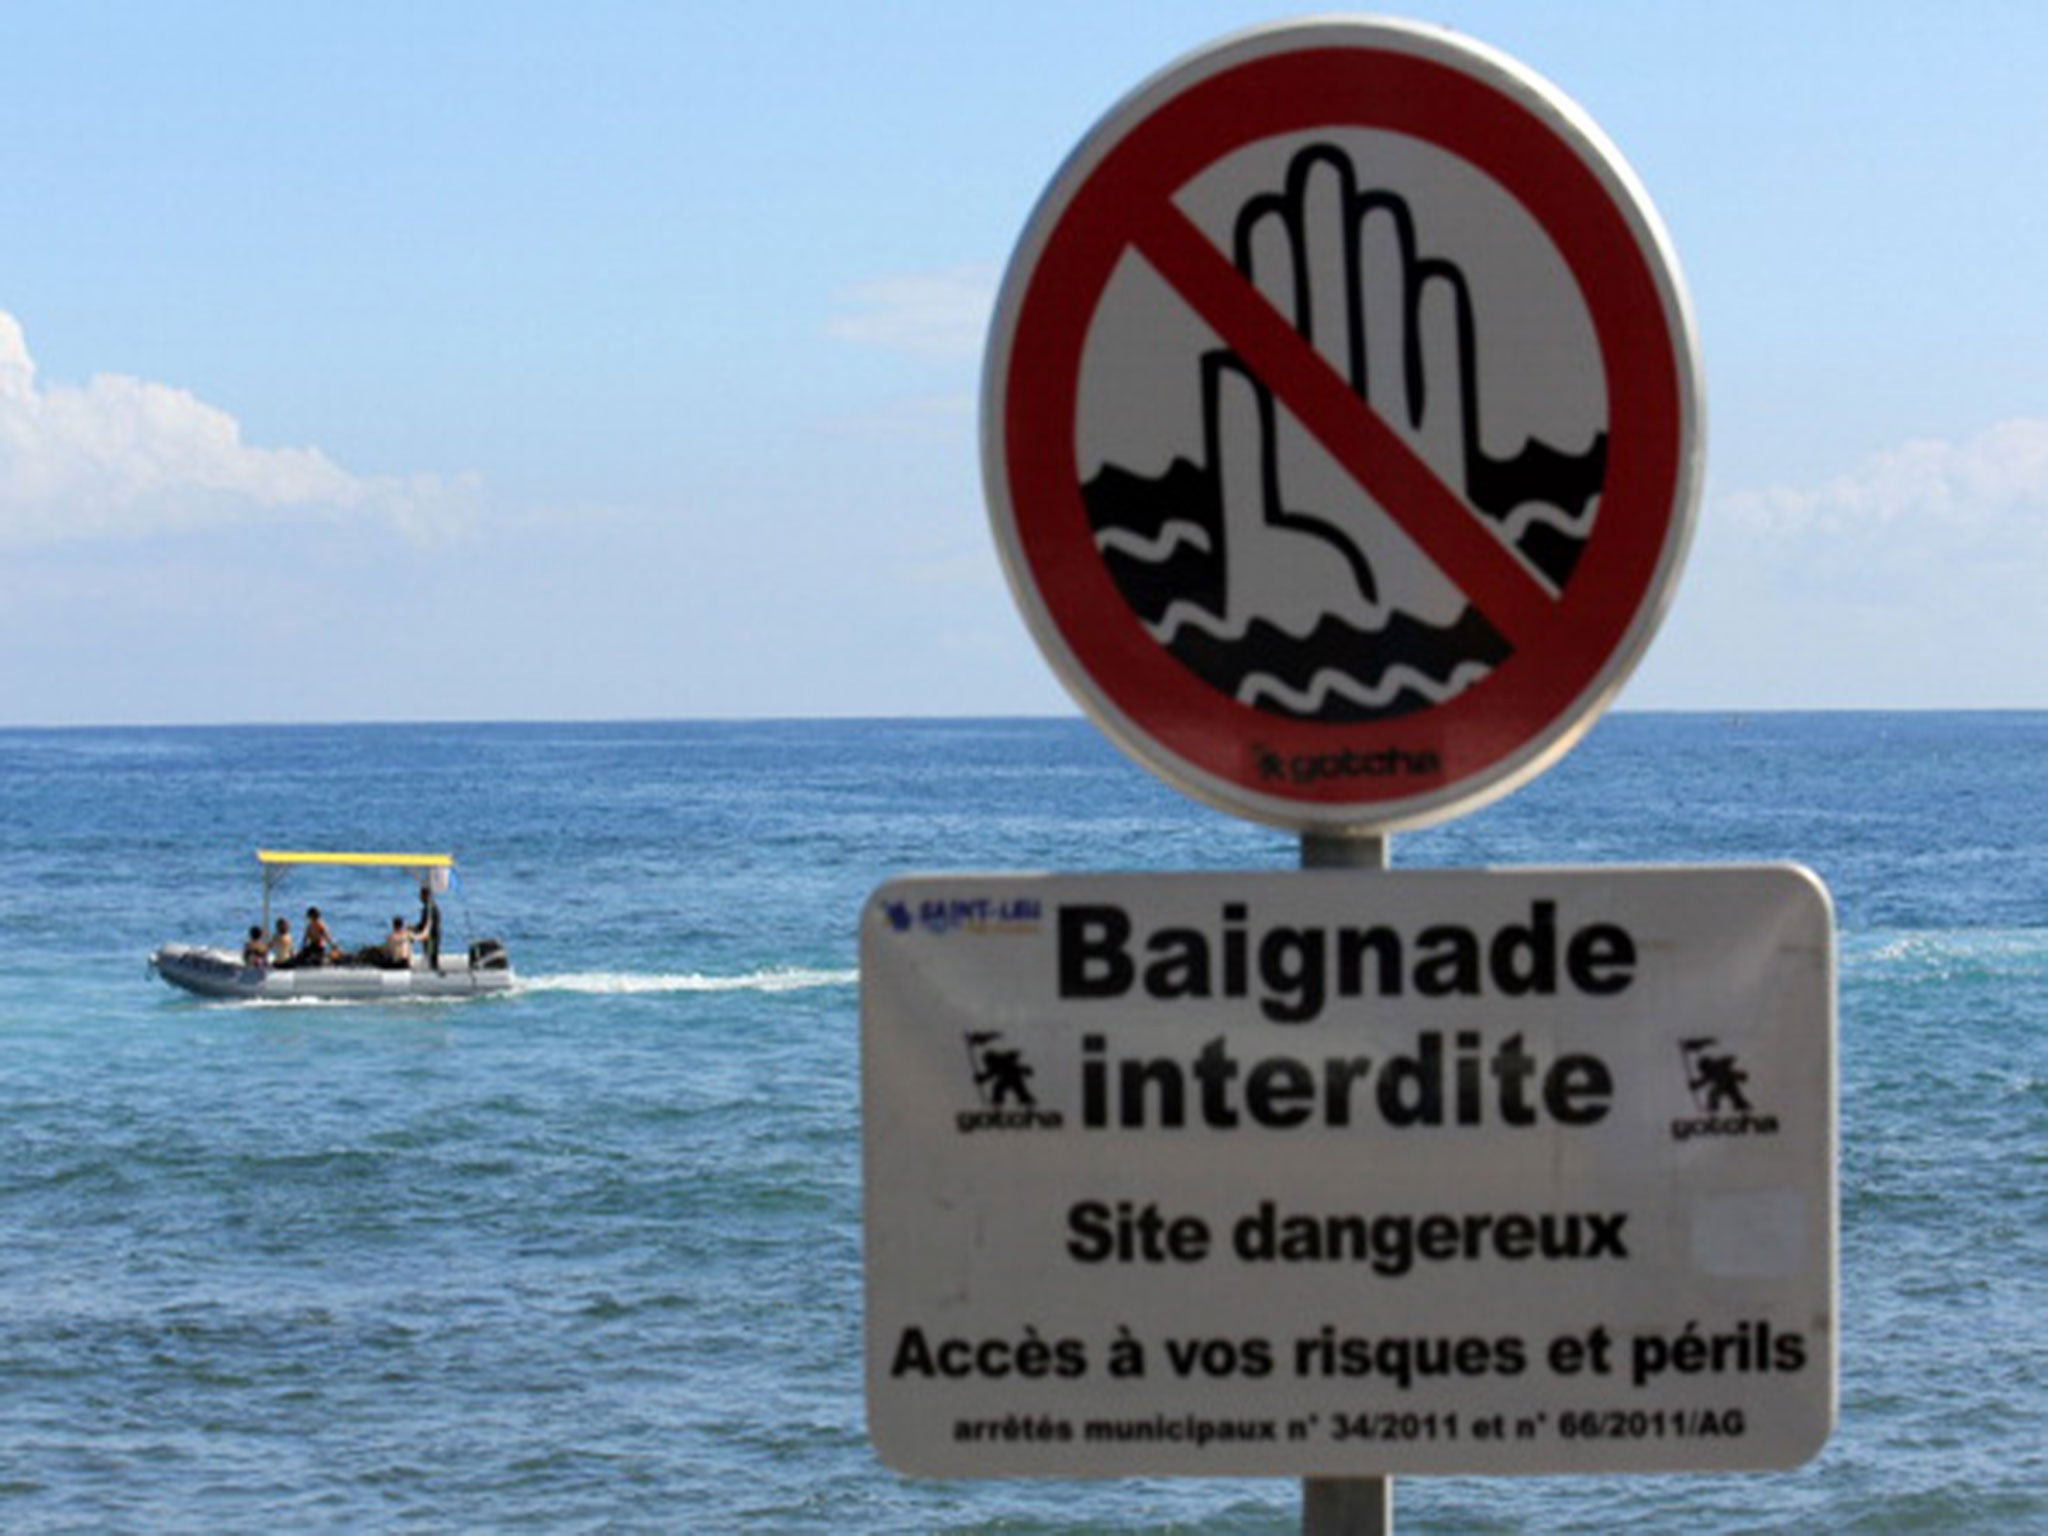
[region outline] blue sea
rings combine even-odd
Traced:
[[[1194,805],[1129,764],[1079,720],[916,722],[438,725],[0,731],[0,1528],[12,1532],[369,1530],[1282,1533],[1299,1526],[1300,1484],[1278,1481],[919,1482],[881,1467],[865,1439],[862,1393],[857,921],[869,891],[906,871],[1287,868],[1295,841]],[[1841,1410],[1820,1458],[1789,1474],[1398,1481],[1400,1531],[2009,1532],[2048,1530],[2048,714],[1612,715],[1548,775],[1484,812],[1393,841],[1396,865],[1800,860],[1828,881],[1841,923]],[[147,976],[145,955],[165,939],[233,943],[259,912],[258,847],[452,849],[462,874],[444,905],[450,938],[503,937],[523,980],[511,997],[455,1003],[291,1006],[203,1003]],[[279,910],[321,904],[346,943],[365,942],[411,905],[402,877],[301,870]]]

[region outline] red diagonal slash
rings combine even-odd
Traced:
[[[1133,244],[1161,275],[1464,594],[1515,650],[1535,640],[1553,620],[1559,603],[1481,520],[1342,378],[1176,206],[1162,200],[1149,211],[1133,210]]]

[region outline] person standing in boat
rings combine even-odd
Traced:
[[[438,972],[440,965],[441,915],[430,883],[423,881],[419,890],[421,905],[420,915],[412,936],[422,942],[424,955],[429,968]]]

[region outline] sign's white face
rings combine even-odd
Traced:
[[[875,1443],[892,1466],[927,1475],[1275,1475],[1712,1470],[1789,1466],[1816,1454],[1833,1424],[1836,1336],[1832,919],[1825,892],[1802,870],[1762,868],[944,878],[890,883],[869,903],[862,950],[869,1416]]]

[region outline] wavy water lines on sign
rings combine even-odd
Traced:
[[[1362,712],[1388,712],[1407,696],[1433,705],[1443,703],[1487,676],[1490,668],[1477,662],[1454,665],[1447,676],[1429,673],[1413,662],[1389,661],[1370,684],[1348,671],[1321,668],[1302,686],[1268,673],[1248,672],[1239,683],[1234,697],[1253,707],[1275,707],[1287,713],[1313,717],[1331,712],[1331,695],[1337,695]],[[1184,630],[1204,638],[1189,638],[1185,648],[1192,651],[1207,643],[1218,649],[1255,649],[1277,659],[1290,648],[1304,656],[1334,641],[1330,629],[1343,627],[1326,619],[1318,628],[1298,635],[1246,616],[1231,622],[1193,603],[1175,602],[1158,621],[1145,626],[1149,635],[1171,651],[1182,647]],[[1400,654],[1401,630],[1413,631],[1406,648],[1412,652],[1423,649],[1419,626],[1405,620],[1392,622],[1373,633],[1353,632],[1358,646],[1386,654]],[[1300,672],[1299,662],[1284,663],[1291,674]]]
[[[1375,688],[1364,688],[1348,673],[1331,670],[1319,671],[1305,689],[1292,688],[1277,679],[1260,676],[1247,677],[1240,692],[1240,701],[1259,708],[1269,701],[1289,713],[1313,717],[1331,712],[1333,701],[1339,699],[1362,710],[1383,711],[1407,694],[1421,697],[1433,704],[1444,702],[1488,675],[1489,669],[1474,663],[1460,666],[1447,681],[1429,677],[1411,667],[1395,666],[1385,670]]]
[[[1164,525],[1154,537],[1146,538],[1128,529],[1112,527],[1099,530],[1095,541],[1098,552],[1114,551],[1139,562],[1160,563],[1170,559],[1179,548],[1185,545],[1205,554],[1213,552],[1213,540],[1208,530],[1193,522],[1175,521]]]
[[[1547,574],[1556,571],[1568,575],[1582,545],[1585,528],[1598,514],[1599,496],[1590,497],[1582,511],[1574,511],[1540,500],[1524,501],[1501,513],[1499,518],[1502,534],[1510,544],[1521,550],[1534,566]]]

